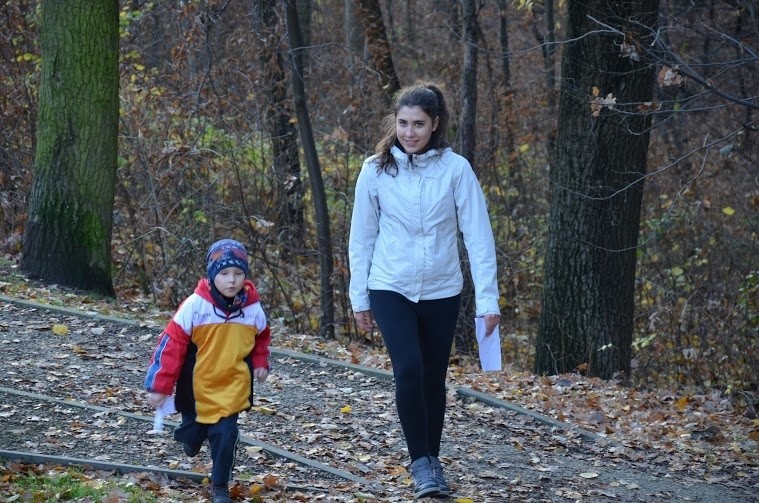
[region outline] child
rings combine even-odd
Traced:
[[[199,453],[202,443],[208,438],[213,466],[211,475],[213,503],[230,503],[228,484],[232,477],[238,438],[237,415],[252,406],[254,378],[261,382],[268,378],[270,331],[254,284],[245,278],[249,269],[246,249],[238,241],[223,239],[211,245],[206,256],[207,278],[200,279],[194,293],[183,302],[161,335],[151,360],[145,381],[149,405],[159,407],[176,386],[175,406],[182,416],[182,423],[174,432],[174,439],[183,444],[185,453],[192,458]]]

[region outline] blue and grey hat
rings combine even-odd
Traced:
[[[213,284],[216,275],[222,270],[231,267],[236,267],[244,271],[245,275],[247,276],[249,268],[247,252],[244,246],[236,240],[230,239],[223,239],[214,243],[209,247],[206,258],[207,270],[207,274],[210,281]]]

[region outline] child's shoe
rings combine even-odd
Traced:
[[[425,457],[417,458],[411,465],[411,472],[414,482],[414,499],[439,495],[440,490],[435,478],[435,474],[429,457]]]
[[[232,503],[227,486],[212,486],[212,503]]]
[[[183,449],[185,454],[190,457],[194,457],[197,456],[200,451],[201,447],[201,444],[195,445],[192,444],[184,442],[186,443],[183,443]]]
[[[442,464],[438,458],[431,456],[430,461],[434,472],[434,476],[438,486],[440,496],[449,496],[451,493],[451,489],[446,480],[444,476]]]

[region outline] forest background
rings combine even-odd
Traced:
[[[120,2],[120,123],[112,249],[117,297],[153,303],[170,312],[192,290],[203,269],[202,258],[211,240],[231,234],[248,246],[253,274],[273,323],[290,333],[318,333],[321,326],[319,245],[309,175],[298,154],[296,110],[292,103],[287,29],[280,2],[188,1],[144,2]],[[476,5],[476,141],[473,164],[488,199],[498,249],[504,364],[516,372],[534,368],[537,325],[541,309],[545,250],[549,238],[550,176],[558,125],[559,66],[566,26],[565,5],[533,2],[387,1],[380,7],[385,46],[377,49],[377,18],[359,16],[354,7],[378,2],[297,2],[303,37],[303,79],[326,197],[333,269],[329,279],[335,299],[334,336],[343,341],[381,345],[378,333],[362,334],[354,328],[347,293],[347,246],[353,186],[362,160],[374,150],[393,89],[426,77],[446,85],[456,121],[467,104],[462,92],[472,71],[464,57],[473,44],[464,37],[462,5]],[[695,394],[717,389],[743,407],[754,408],[759,371],[759,269],[756,250],[759,198],[756,140],[757,25],[755,4],[717,0],[712,2],[671,2],[660,5],[662,33],[677,59],[708,79],[701,83],[672,67],[658,66],[654,100],[641,106],[656,111],[651,128],[637,253],[632,381],[639,386],[676,386]],[[39,6],[37,1],[3,1],[0,55],[0,231],[2,251],[13,261],[20,257],[32,180],[40,80]],[[587,96],[587,115],[615,107],[613,98],[594,88],[575,90]],[[477,356],[463,316],[454,358],[462,362]],[[467,151],[466,124],[455,122],[451,137],[455,149]],[[619,36],[620,58],[634,58],[637,49]],[[396,81],[377,68],[390,58]]]

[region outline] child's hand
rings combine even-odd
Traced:
[[[253,373],[253,374],[257,381],[261,382],[265,381],[269,373],[268,369],[264,367],[257,367],[259,368],[254,368]]]
[[[153,407],[158,408],[165,400],[168,396],[161,393],[153,392],[149,392],[147,398],[147,403]]]

